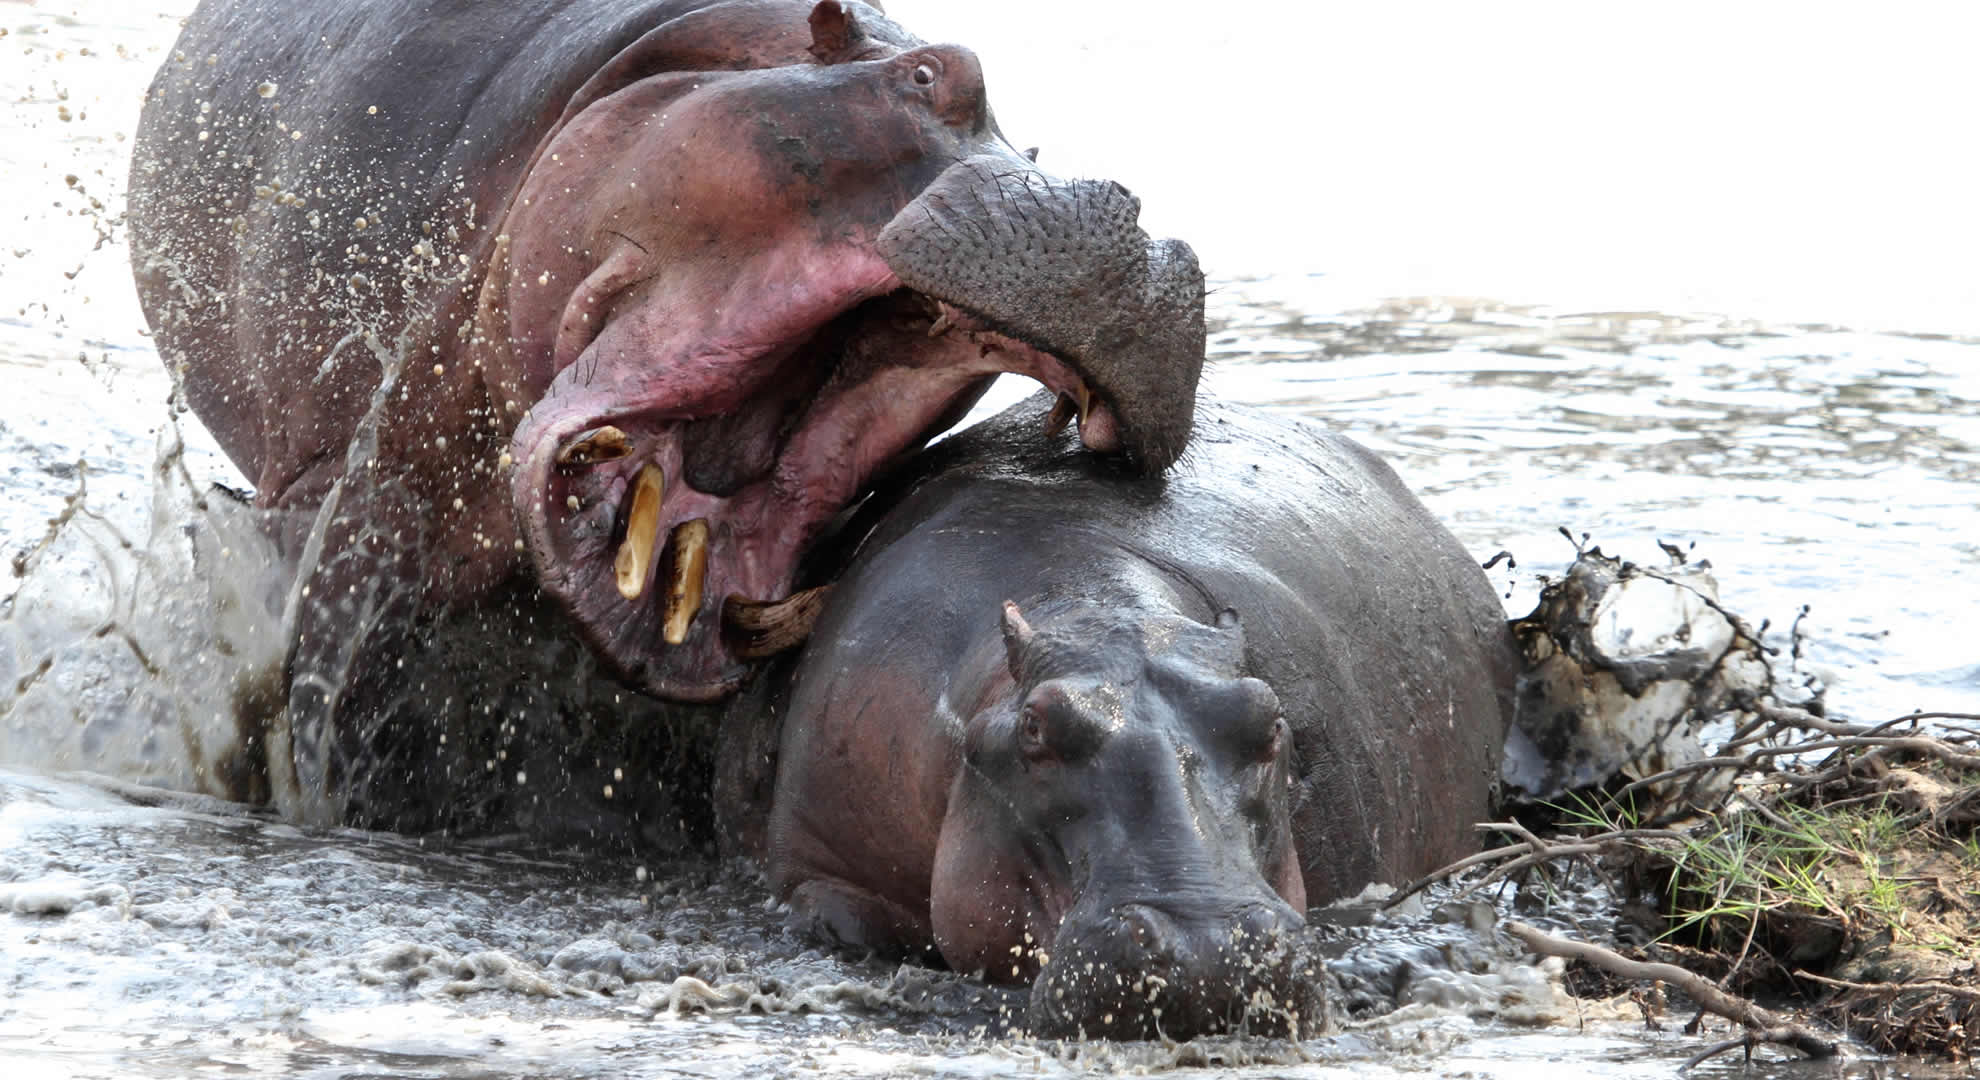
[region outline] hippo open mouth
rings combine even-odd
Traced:
[[[959,420],[995,373],[1027,374],[1061,395],[1060,426],[1076,417],[1083,438],[1096,451],[1121,449],[1119,416],[1077,371],[1053,355],[981,326],[954,308],[903,288],[834,317],[768,367],[764,385],[729,411],[700,416],[676,414],[665,401],[618,413],[555,409],[517,434],[517,506],[544,585],[567,598],[594,645],[618,663],[625,675],[670,698],[715,698],[733,689],[745,661],[789,642],[783,626],[804,614],[805,597],[786,599],[799,556],[824,525],[865,488],[873,472]]]
[[[581,288],[570,304],[605,308],[599,333],[557,343],[560,371],[512,438],[512,500],[542,585],[566,603],[593,646],[628,678],[659,696],[710,701],[735,689],[749,660],[801,640],[816,597],[790,593],[800,555],[834,516],[866,489],[875,473],[959,420],[996,373],[1031,376],[1059,396],[1051,430],[1076,422],[1085,445],[1155,471],[1172,463],[1186,435],[1201,352],[1201,274],[1185,244],[1150,241],[1131,225],[1139,205],[1115,183],[1047,181],[1000,159],[971,159],[951,167],[867,246],[836,250],[810,280],[772,282],[715,338],[670,345],[671,363],[653,355],[655,302],[636,287],[602,303]],[[1014,188],[1031,194],[1020,226],[980,213],[986,189],[997,202]],[[1095,264],[1125,262],[1133,272],[1090,281]],[[1096,244],[1116,251],[1096,260]]]

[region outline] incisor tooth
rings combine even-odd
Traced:
[[[1076,415],[1083,430],[1091,409],[1093,395],[1089,387],[1082,382],[1077,382],[1072,390],[1060,393],[1046,419],[1045,430],[1047,437],[1056,437]]]
[[[672,573],[663,616],[663,640],[670,645],[682,644],[701,604],[706,574],[709,525],[705,518],[697,518],[677,525],[672,533],[673,557],[671,561]]]
[[[658,466],[649,463],[642,467],[635,483],[631,507],[628,513],[626,535],[617,552],[615,567],[618,590],[626,600],[635,600],[641,595],[650,572],[654,553],[657,547],[660,509],[664,492],[664,474]]]
[[[1048,438],[1055,437],[1064,430],[1074,415],[1076,405],[1069,396],[1062,393],[1056,399],[1045,421],[1045,433]]]

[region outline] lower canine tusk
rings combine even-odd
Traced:
[[[749,660],[761,659],[803,644],[823,610],[832,585],[823,585],[794,593],[782,600],[765,602],[750,601],[739,595],[728,596],[723,607],[724,630],[730,637],[733,650],[740,659]]]
[[[1045,433],[1048,438],[1055,437],[1064,430],[1074,415],[1076,407],[1070,396],[1062,393],[1057,398],[1045,421]]]
[[[682,645],[701,604],[707,569],[707,553],[710,530],[706,518],[697,518],[680,524],[673,530],[671,543],[673,548],[672,571],[663,617],[662,639],[669,645]]]
[[[643,466],[636,480],[630,509],[628,513],[626,535],[618,550],[615,561],[615,573],[618,590],[626,600],[635,600],[641,595],[649,576],[658,539],[659,517],[664,489],[664,473],[657,465],[649,464]]]

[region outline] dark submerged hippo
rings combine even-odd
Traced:
[[[764,846],[773,887],[814,927],[847,943],[900,951],[935,947],[953,968],[1032,983],[1029,1025],[1036,1035],[1183,1036],[1222,1030],[1314,1030],[1322,1009],[1315,960],[1299,943],[1304,907],[1417,874],[1476,848],[1472,824],[1491,813],[1518,660],[1502,609],[1481,568],[1372,453],[1308,423],[1203,401],[1192,449],[1166,478],[1135,474],[1071,444],[1039,445],[1042,396],[932,448],[875,498],[891,507],[864,538],[790,674],[767,831],[743,839]],[[733,732],[724,755],[749,754],[749,737]]]
[[[150,88],[135,146],[130,199],[134,264],[144,311],[189,403],[253,484],[258,506],[299,511],[285,540],[301,568],[291,605],[284,705],[291,745],[268,755],[310,819],[398,820],[345,798],[386,729],[380,685],[420,628],[473,611],[501,589],[548,593],[610,673],[661,699],[710,702],[735,690],[753,658],[798,639],[817,603],[790,595],[799,554],[873,476],[957,420],[997,371],[1024,372],[1051,388],[1089,446],[1158,473],[1186,446],[1203,346],[1202,276],[1185,244],[1152,240],[1137,227],[1138,202],[1117,183],[1053,179],[1005,141],[992,120],[977,59],[959,45],[926,45],[865,4],[802,0],[351,0],[306,4],[206,0]],[[400,774],[382,783],[399,791],[426,778]]]

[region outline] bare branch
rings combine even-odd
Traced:
[[[1734,1049],[1745,1049],[1746,1057],[1750,1063],[1753,1048],[1759,1045],[1783,1045],[1799,1050],[1806,1050],[1800,1045],[1801,1029],[1791,1026],[1786,1028],[1766,1029],[1749,1029],[1741,1038],[1729,1040],[1716,1044],[1693,1056],[1680,1066],[1680,1071],[1686,1071],[1711,1058]],[[1810,1054],[1809,1057],[1825,1057],[1834,1055],[1820,1055]]]
[[[1384,909],[1392,908],[1431,885],[1477,866],[1499,862],[1506,863],[1463,891],[1468,894],[1530,866],[1554,859],[1616,853],[1624,841],[1654,839],[1681,841],[1689,838],[1681,831],[1660,829],[1619,829],[1584,837],[1577,837],[1566,843],[1550,843],[1539,838],[1516,822],[1479,823],[1473,828],[1483,831],[1509,832],[1523,837],[1525,842],[1505,845],[1472,855],[1438,869],[1410,883],[1383,904]]]
[[[1824,1059],[1836,1056],[1840,1044],[1812,1030],[1783,1019],[1753,1003],[1726,992],[1708,980],[1675,964],[1634,961],[1602,946],[1555,937],[1521,922],[1504,923],[1506,931],[1535,953],[1582,961],[1624,978],[1661,980],[1679,988],[1701,1006],[1749,1029],[1748,1037],[1732,1045],[1748,1045],[1763,1042],[1789,1046],[1812,1058]]]

